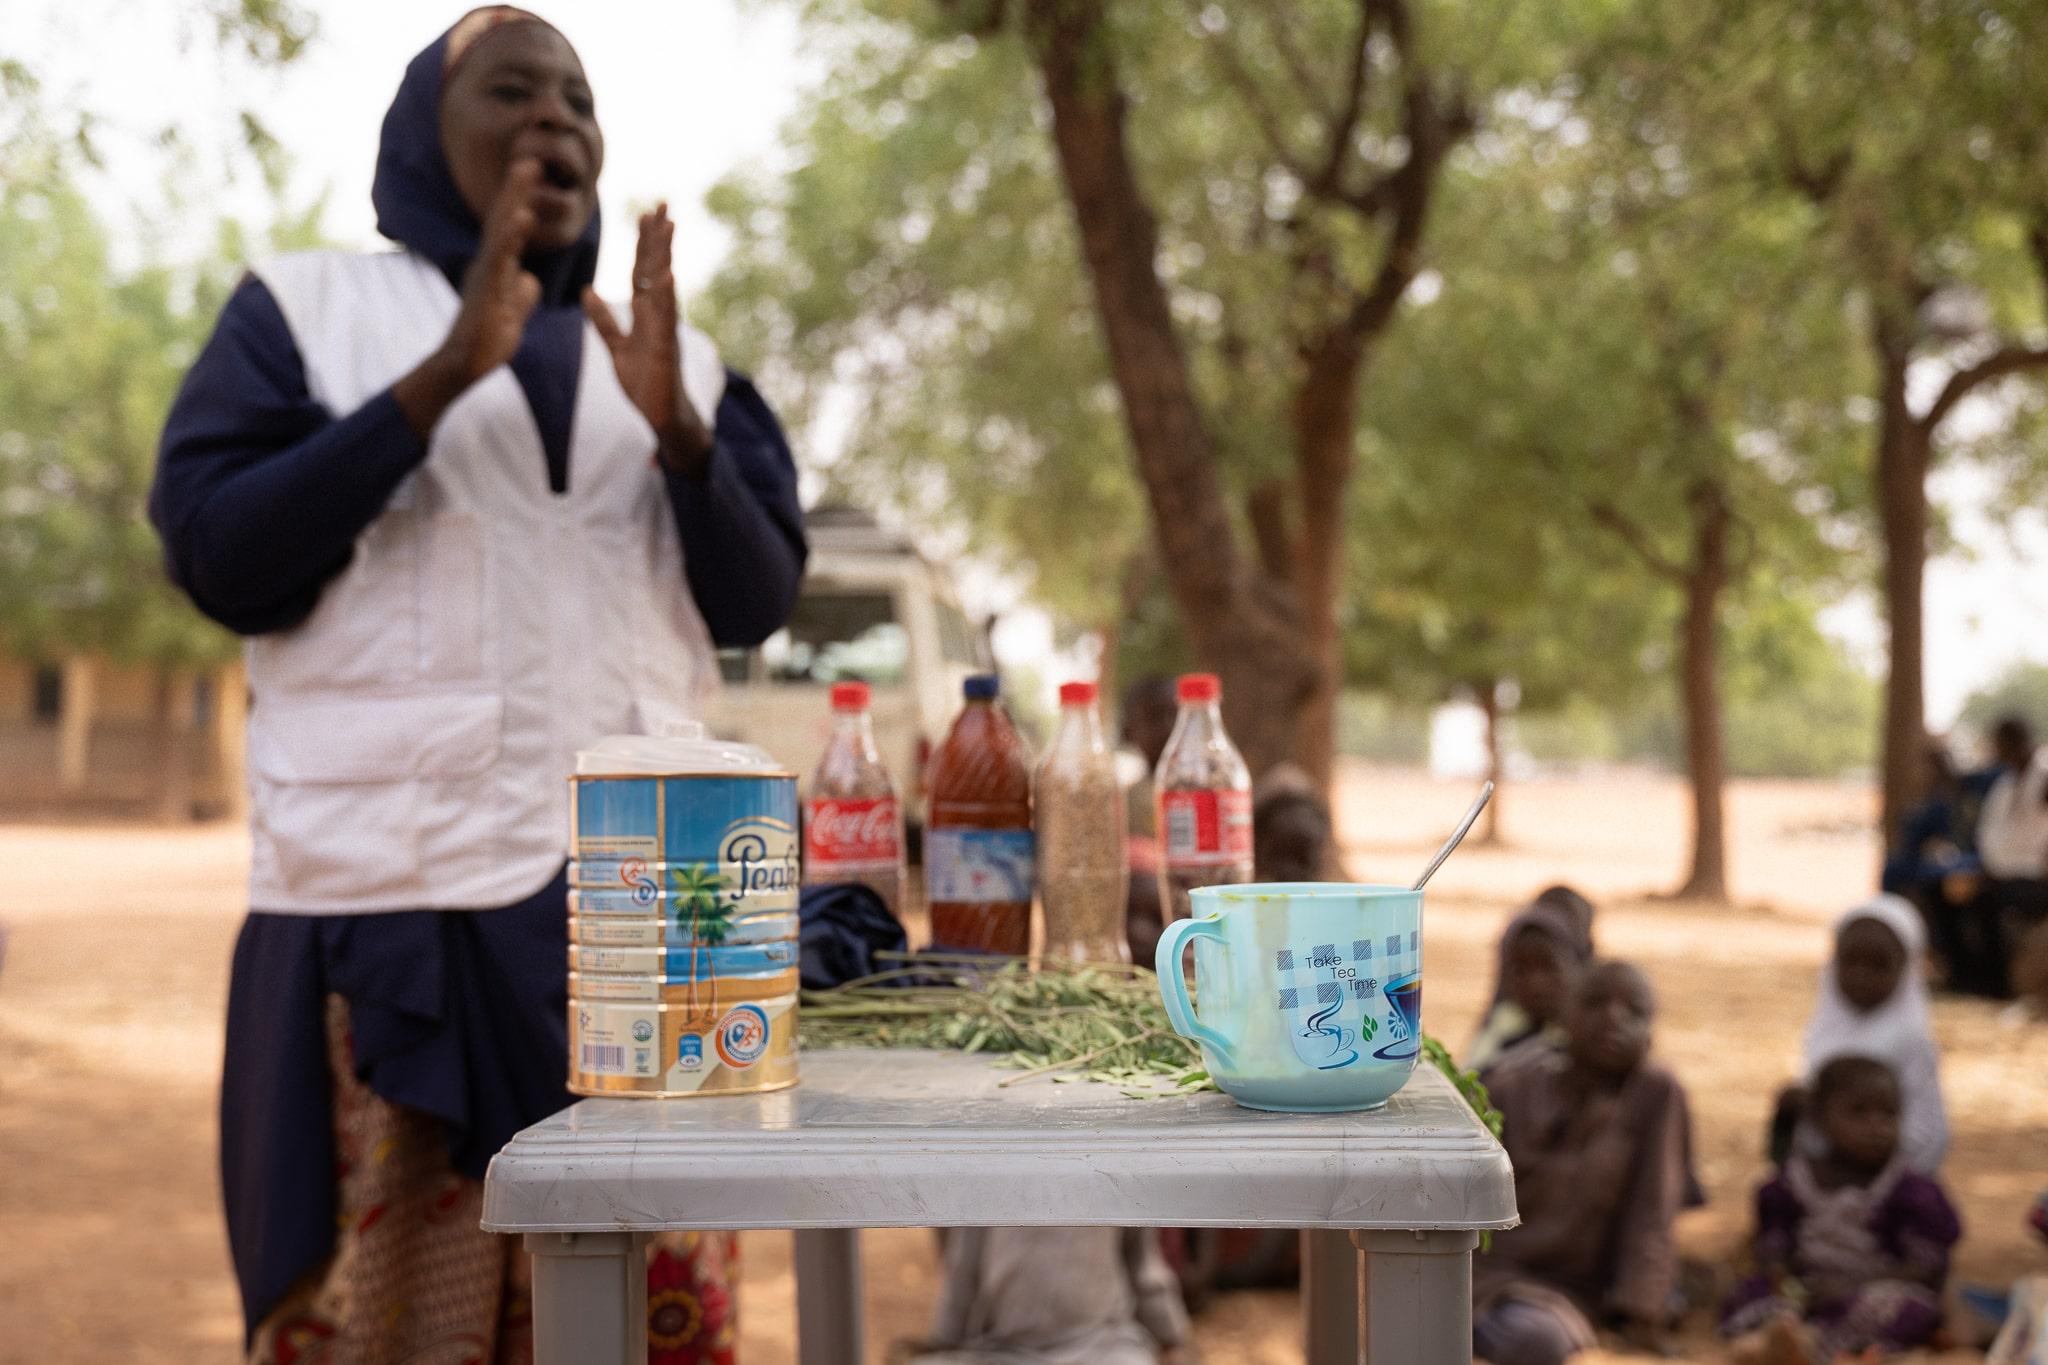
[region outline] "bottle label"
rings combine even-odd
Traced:
[[[924,849],[928,894],[932,902],[983,904],[1030,902],[1034,892],[1034,840],[1031,832],[964,829],[927,830]]]
[[[1168,867],[1207,867],[1232,865],[1249,861],[1252,856],[1251,795],[1243,790],[1170,790],[1160,793],[1160,829]]]
[[[805,864],[810,870],[861,871],[896,868],[901,857],[899,807],[894,796],[859,800],[818,799],[806,803],[804,854]]]

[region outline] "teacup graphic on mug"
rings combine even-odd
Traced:
[[[1163,1000],[1175,1029],[1199,1044],[1220,1088],[1250,1107],[1295,1110],[1343,1110],[1375,1107],[1397,1090],[1411,1072],[1421,1045],[1421,894],[1404,888],[1334,884],[1258,884],[1202,888],[1193,895],[1197,918],[1169,926],[1156,956]],[[1195,999],[1190,999],[1178,959],[1189,940],[1195,947]]]
[[[1389,1007],[1388,1023],[1391,1039],[1375,1055],[1384,1058],[1413,1057],[1420,1049],[1421,975],[1418,971],[1389,982],[1385,988],[1385,994]]]

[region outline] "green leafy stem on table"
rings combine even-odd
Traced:
[[[857,1047],[954,1050],[986,1053],[1021,1073],[999,1083],[1006,1086],[1044,1075],[1055,1083],[1083,1079],[1116,1085],[1129,1098],[1145,1099],[1217,1089],[1194,1043],[1172,1031],[1150,970],[1129,965],[1008,962],[993,967],[987,958],[947,958],[924,954],[914,962],[828,990],[803,992],[798,1015],[801,1045],[810,1048]],[[1496,1138],[1502,1119],[1475,1073],[1459,1069],[1440,1041],[1424,1035],[1421,1055],[1440,1069]]]

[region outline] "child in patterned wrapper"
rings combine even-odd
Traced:
[[[1962,1233],[1955,1209],[1934,1179],[1915,1171],[1901,1143],[1901,1095],[1898,1080],[1888,1065],[1871,1057],[1842,1056],[1825,1063],[1814,1079],[1807,1105],[1820,1151],[1796,1150],[1757,1194],[1756,1273],[1740,1285],[1724,1310],[1723,1332],[1738,1339],[1738,1358],[1761,1365],[1808,1365],[1863,1352],[1890,1354],[1926,1344],[1943,1321],[1942,1294],[1951,1249]]]

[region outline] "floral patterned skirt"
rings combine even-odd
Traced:
[[[410,1365],[517,1365],[532,1358],[530,1268],[518,1238],[481,1231],[482,1186],[451,1169],[439,1121],[377,1096],[353,1074],[346,1001],[329,996],[327,1025],[337,1153],[337,1237],[333,1258],[286,1296],[257,1329],[249,1354],[250,1365],[295,1365],[305,1362],[406,1362]],[[738,1239],[734,1233],[671,1233],[654,1237],[648,1263],[648,1360],[656,1365],[733,1365],[736,1360]]]
[[[1906,1351],[1927,1344],[1943,1321],[1942,1296],[1923,1285],[1899,1280],[1875,1280],[1864,1283],[1850,1296],[1814,1312],[1778,1294],[1762,1277],[1753,1277],[1741,1284],[1724,1314],[1722,1333],[1731,1338],[1767,1328],[1777,1319],[1805,1320],[1826,1360],[1874,1349],[1886,1354]]]

